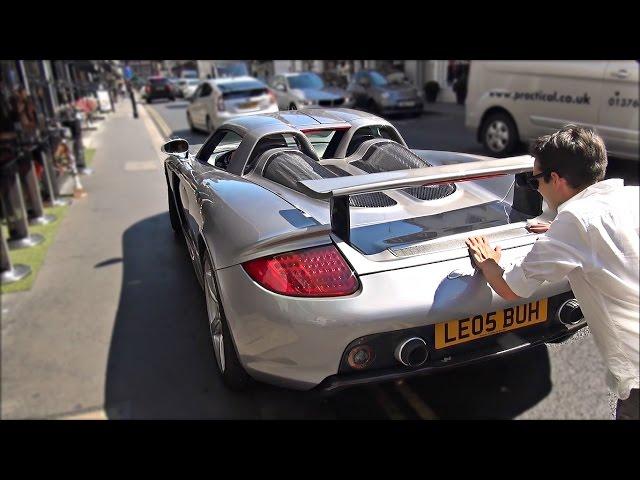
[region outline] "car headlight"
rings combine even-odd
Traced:
[[[314,104],[313,100],[304,99],[300,101],[302,102],[301,103],[306,106],[309,106]]]
[[[390,93],[385,91],[386,92],[382,92],[380,95],[382,99],[386,99],[385,100],[390,98]]]
[[[352,98],[352,97],[347,95],[347,96],[344,97],[344,102],[348,104],[349,102],[350,104],[353,99]]]

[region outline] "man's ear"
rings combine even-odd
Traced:
[[[551,183],[555,186],[560,186],[561,183],[566,183],[566,180],[558,175],[554,170],[550,174]]]

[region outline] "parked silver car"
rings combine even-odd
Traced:
[[[201,82],[190,99],[190,103],[187,109],[187,121],[192,130],[203,129],[208,132],[212,131],[226,120],[240,116],[251,115],[258,113],[272,113],[278,110],[275,96],[265,84],[252,77],[246,76],[242,77],[211,79]]]
[[[361,70],[356,73],[347,88],[348,92],[354,97],[356,106],[378,114],[386,115],[407,113],[416,116],[421,115],[424,107],[422,92],[407,80],[397,82],[393,82],[380,73],[374,70]]]
[[[298,73],[287,73],[274,76],[270,84],[276,95],[280,110],[293,110],[306,108],[314,106],[327,107],[352,107],[354,104],[352,96],[348,94],[345,90],[335,87],[327,87],[321,77],[312,72],[300,72]]]
[[[527,189],[522,177],[532,170],[533,158],[528,155],[504,159],[409,148],[394,126],[383,119],[364,112],[341,108],[294,111],[238,117],[225,122],[201,145],[190,147],[184,139],[174,139],[163,145],[171,227],[185,239],[195,272],[204,291],[215,360],[224,383],[235,390],[247,387],[250,378],[291,388],[330,391],[347,386],[434,372],[564,339],[586,325],[566,280],[543,284],[531,297],[514,302],[501,299],[473,269],[464,240],[471,235],[486,235],[493,245],[500,245],[505,263],[525,255],[539,236],[525,229],[527,218],[550,218],[538,192]]]

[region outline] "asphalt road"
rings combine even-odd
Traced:
[[[612,399],[604,383],[605,372],[588,329],[584,329],[564,344],[544,346],[448,373],[344,390],[326,399],[320,399],[304,394],[288,392],[269,386],[259,385],[252,396],[263,416],[270,418],[286,418],[302,415],[306,418],[411,418],[471,419],[482,418],[505,419],[610,419],[612,414]],[[463,113],[455,108],[441,113],[426,113],[416,119],[402,118],[391,119],[411,148],[446,150],[483,154],[472,133],[464,128]],[[208,135],[189,131],[185,112],[187,101],[155,102],[152,107],[161,117],[160,124],[174,136],[185,138],[192,144],[202,143]],[[608,177],[621,176],[630,184],[638,184],[637,163],[611,159]],[[221,389],[216,397],[221,404],[231,406],[236,396]],[[194,292],[198,287],[189,267],[181,269],[186,277],[180,281],[192,284]],[[208,340],[203,312],[201,326],[203,349]],[[211,353],[210,364],[197,366],[215,375],[213,357]],[[188,264],[188,256],[182,252],[184,263]]]

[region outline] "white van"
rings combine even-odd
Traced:
[[[476,132],[478,141],[482,143],[489,154],[496,156],[509,156],[520,142],[529,142],[542,135],[551,133],[570,123],[592,127],[604,139],[609,156],[639,160],[639,64],[637,60],[625,61],[471,61],[466,102],[466,127]]]

